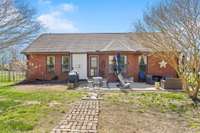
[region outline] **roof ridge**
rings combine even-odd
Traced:
[[[46,33],[42,34],[29,45],[22,53],[27,54],[25,53],[38,52],[85,52],[106,51],[135,51],[140,48],[137,43],[130,39],[129,35],[132,35],[127,32],[128,33]]]
[[[120,44],[127,48],[127,49],[132,50],[134,50],[122,42],[122,40],[119,40]]]
[[[44,33],[41,35],[85,35],[98,34],[129,34],[132,32],[98,32],[100,33],[96,32],[92,33],[93,32],[87,32],[89,33],[86,32],[84,33]]]
[[[114,39],[112,39],[105,47],[100,50],[100,51],[103,50],[107,50],[107,48],[111,46],[113,43]]]

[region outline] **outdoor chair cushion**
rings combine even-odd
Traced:
[[[157,75],[153,75],[147,74],[146,77],[146,83],[149,84],[155,85],[154,84],[156,83],[154,82],[159,82],[164,78],[161,76]]]
[[[124,79],[126,83],[133,83],[134,82],[134,78],[133,77],[129,77]]]
[[[176,78],[169,78],[165,80],[161,80],[161,87],[164,89],[182,89],[182,83],[180,79]]]
[[[139,81],[145,81],[146,76],[145,78],[145,72],[141,71],[140,71],[138,75],[139,75]]]

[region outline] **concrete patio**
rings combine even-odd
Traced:
[[[157,90],[154,85],[147,84],[142,82],[135,82],[131,83],[129,88],[125,89],[122,88],[118,86],[119,84],[118,82],[108,83],[108,87],[98,87],[100,86],[91,87],[90,84],[89,86],[87,82],[82,82],[78,85],[80,86],[76,89],[81,90],[106,90],[104,91],[108,90],[106,91],[113,90],[126,90],[141,91],[155,91]]]

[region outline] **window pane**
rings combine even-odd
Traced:
[[[113,60],[114,56],[109,56],[109,63],[110,65],[113,64]]]
[[[90,76],[95,76],[95,70],[94,69],[90,69]]]
[[[62,56],[62,64],[69,64],[69,56]]]
[[[147,63],[147,56],[142,55],[138,57],[140,58],[138,60],[140,65],[141,64],[146,65]]]
[[[121,61],[120,63],[123,64],[121,65],[127,64],[127,56],[121,56],[120,62]]]
[[[68,56],[62,56],[62,71],[64,72],[69,71],[70,67],[70,57]]]
[[[124,56],[121,56],[120,60],[120,64],[123,65],[124,65],[125,61],[124,58],[125,60]]]
[[[127,64],[127,56],[124,56],[124,64]]]
[[[108,62],[109,64],[108,63],[109,67],[108,65],[109,73],[113,73],[113,60],[114,56],[109,56]]]
[[[48,65],[53,65],[54,64],[54,60],[53,56],[49,56],[47,57]]]
[[[120,64],[121,66],[120,67],[122,68],[122,72],[126,72],[127,70],[127,56],[121,55],[120,58]],[[109,73],[113,73],[113,60],[114,56],[109,56]]]
[[[138,64],[139,62],[139,71],[141,71],[145,72],[147,67],[147,56],[142,55],[140,56],[139,56],[138,62],[139,60]]]
[[[120,58],[120,62],[119,66],[120,64],[120,68],[122,72],[126,72],[127,71],[126,67],[127,69],[127,56],[121,55]]]
[[[47,56],[47,71],[50,72],[54,71],[55,69],[55,56]]]
[[[91,67],[93,68],[97,68],[97,57],[91,57]]]

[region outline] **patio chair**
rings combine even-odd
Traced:
[[[89,88],[93,88],[93,80],[92,79],[88,79],[87,82],[88,82],[88,86]]]
[[[99,88],[102,84],[102,79],[97,78],[93,78],[93,86],[98,86]]]
[[[151,84],[153,85],[156,83],[154,82],[159,82],[164,78],[162,76],[156,75],[151,75],[147,74],[146,77],[146,82],[147,84]]]
[[[146,83],[149,84],[153,84],[151,85],[155,84],[155,80],[154,82],[153,77],[152,75],[146,75]]]
[[[108,81],[105,79],[103,79],[102,82],[102,87],[104,88],[108,88],[109,86],[108,85]]]

